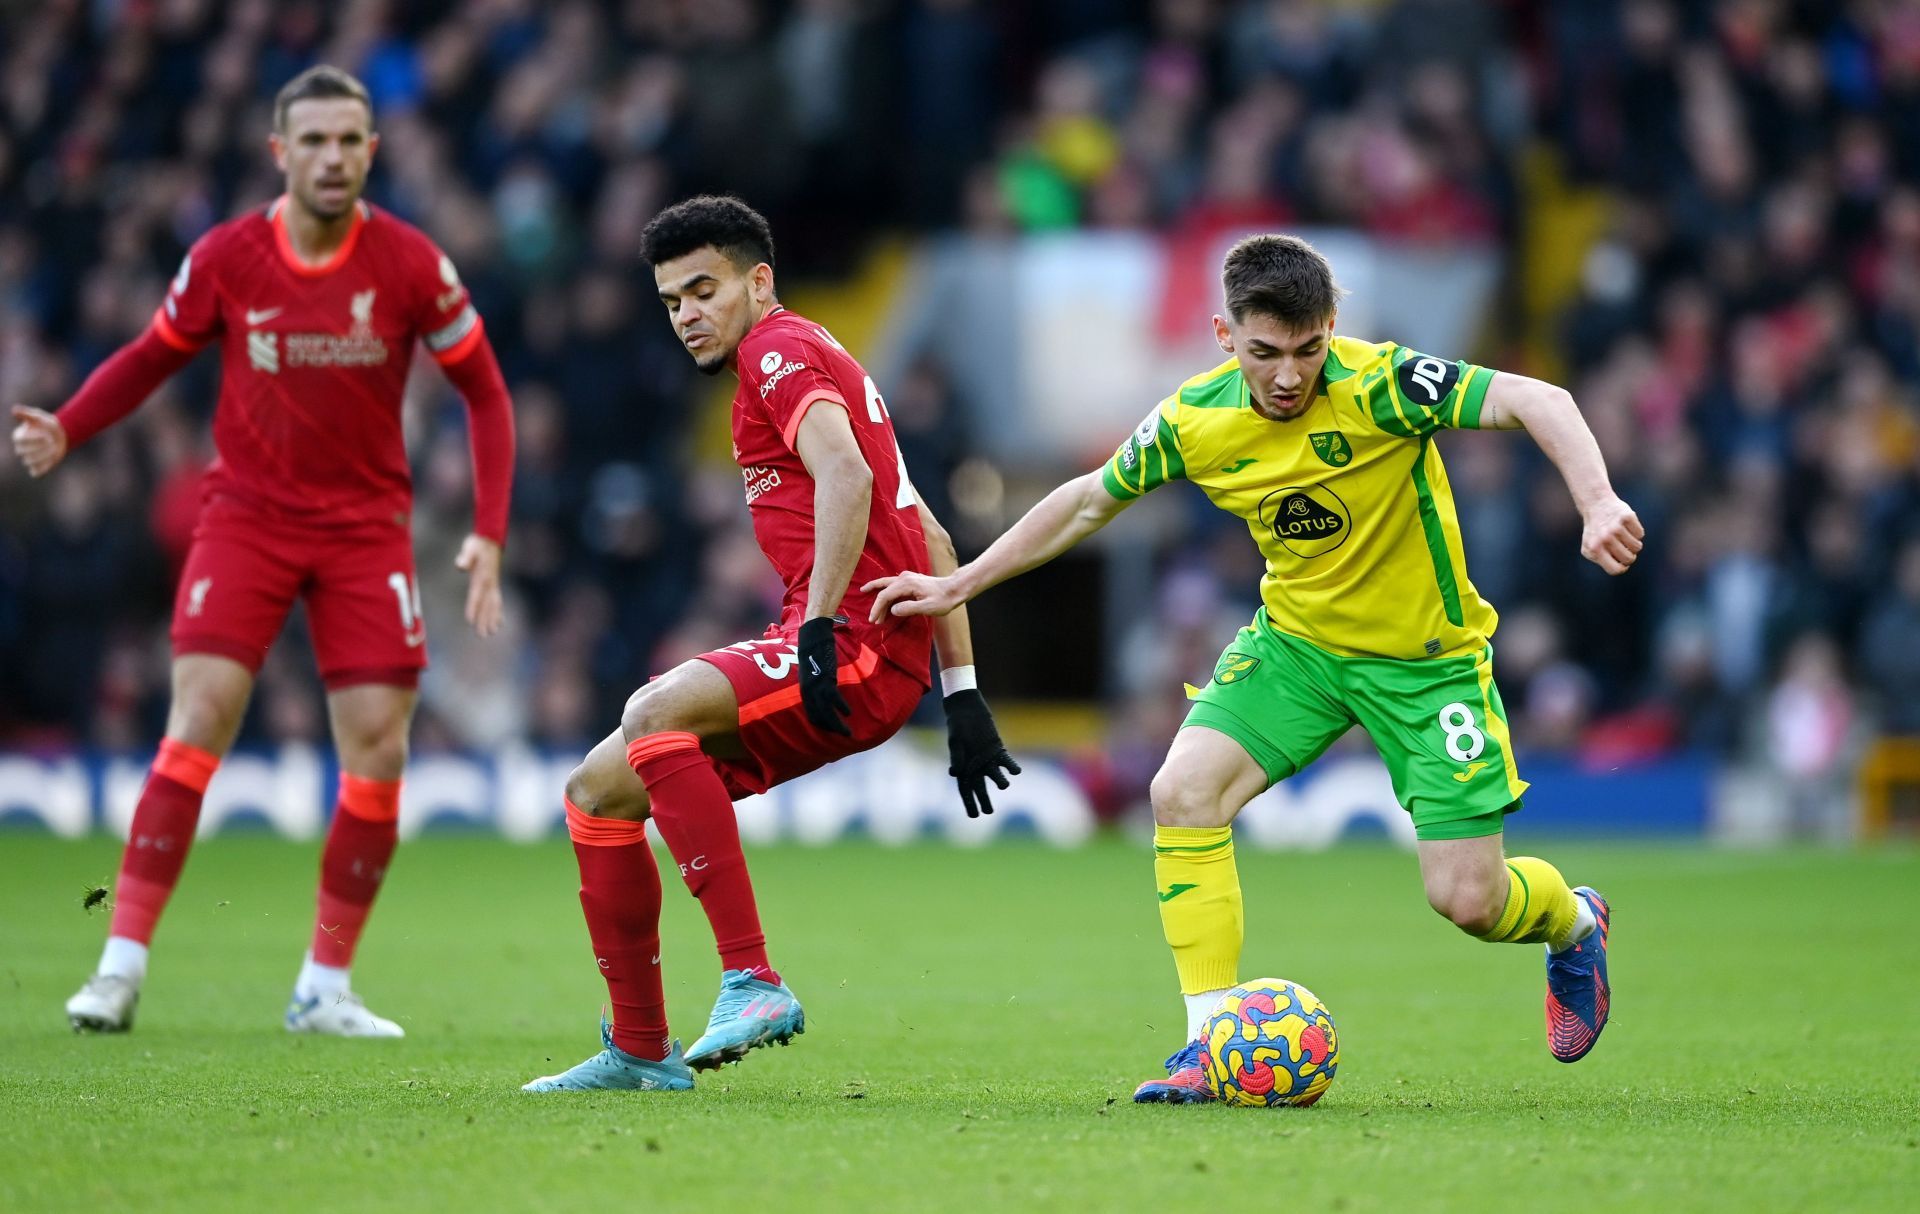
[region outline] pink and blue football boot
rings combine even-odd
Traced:
[[[694,1088],[694,1074],[684,1060],[677,1040],[664,1060],[654,1061],[628,1054],[613,1043],[610,1023],[602,1019],[603,1050],[559,1074],[541,1077],[523,1085],[522,1090],[530,1092],[615,1090],[684,1091]]]
[[[1607,958],[1610,917],[1610,906],[1594,889],[1584,886],[1573,889],[1574,896],[1585,899],[1595,918],[1595,927],[1583,940],[1561,953],[1547,952],[1547,989],[1545,1011],[1548,1044],[1554,1057],[1565,1064],[1578,1061],[1592,1049],[1609,1019],[1610,1003]]]
[[[1135,1103],[1167,1103],[1188,1104],[1208,1102],[1215,1099],[1209,1089],[1200,1059],[1202,1041],[1190,1041],[1163,1063],[1168,1073],[1165,1079],[1149,1080],[1138,1087],[1132,1097]]]
[[[771,984],[754,976],[754,970],[725,970],[720,991],[706,1030],[686,1052],[686,1063],[695,1070],[712,1069],[741,1059],[752,1049],[771,1044],[785,1045],[804,1031],[805,1019],[800,1003],[785,983]]]

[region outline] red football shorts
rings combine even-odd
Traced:
[[[179,583],[171,630],[175,654],[209,654],[232,658],[256,674],[295,601],[305,599],[310,633],[321,676],[329,690],[365,683],[415,687],[428,658],[410,535],[406,527],[365,524],[323,529],[270,518],[232,499],[217,496],[205,504]]]
[[[746,753],[742,759],[716,758],[714,764],[733,799],[759,793],[839,759],[875,747],[901,730],[928,688],[925,675],[917,676],[879,655],[864,638],[845,628],[836,630],[838,685],[852,712],[845,720],[851,737],[822,731],[808,719],[800,697],[797,650],[793,639],[779,637],[745,642],[698,656],[720,670],[732,685],[739,705],[740,739]]]

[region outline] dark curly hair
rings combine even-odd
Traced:
[[[641,237],[641,257],[651,266],[676,259],[710,245],[729,259],[737,268],[746,269],[761,262],[774,266],[775,248],[767,219],[739,198],[729,195],[700,195],[682,201],[658,213],[646,226]]]
[[[1310,243],[1290,235],[1255,235],[1241,240],[1226,255],[1223,272],[1226,305],[1234,320],[1243,321],[1249,313],[1270,317],[1296,330],[1322,326],[1333,316],[1340,296],[1346,293],[1335,284],[1329,263]]]

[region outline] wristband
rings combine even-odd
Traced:
[[[960,691],[977,689],[976,673],[973,664],[942,669],[940,677],[943,697],[952,695]]]

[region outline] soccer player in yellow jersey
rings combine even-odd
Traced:
[[[1612,575],[1627,571],[1643,547],[1643,526],[1611,487],[1600,451],[1568,392],[1538,380],[1333,334],[1338,294],[1328,262],[1303,240],[1265,234],[1240,241],[1224,262],[1225,315],[1212,318],[1218,343],[1230,358],[1165,398],[1104,467],[1058,487],[975,560],[943,578],[910,572],[875,582],[874,614],[945,614],[998,583],[1050,560],[1093,533],[1147,492],[1173,478],[1195,482],[1217,506],[1245,519],[1266,560],[1261,609],[1222,654],[1151,785],[1159,908],[1188,1009],[1187,1044],[1166,1061],[1167,1077],[1141,1085],[1136,1101],[1189,1103],[1208,1099],[1196,1041],[1209,1011],[1237,980],[1244,925],[1230,823],[1251,798],[1309,764],[1356,722],[1369,732],[1415,825],[1419,863],[1429,904],[1464,931],[1485,941],[1546,944],[1548,1046],[1562,1062],[1583,1058],[1607,1022],[1608,904],[1589,887],[1572,888],[1546,860],[1504,855],[1501,829],[1527,788],[1515,766],[1488,645],[1498,616],[1469,581],[1457,513],[1434,435],[1443,428],[1526,429],[1561,473],[1583,517],[1582,554]]]

